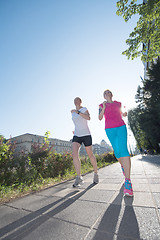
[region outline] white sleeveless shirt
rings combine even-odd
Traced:
[[[81,115],[74,112],[72,114],[72,119],[74,123],[75,127],[74,134],[75,136],[80,137],[84,136],[91,135],[88,125],[87,120],[85,119],[81,116],[79,116]],[[79,111],[83,113],[84,113],[88,110],[87,109],[86,107],[82,107]]]

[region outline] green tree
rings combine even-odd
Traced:
[[[128,122],[130,129],[131,129],[136,140],[138,149],[142,149],[146,148],[148,149],[152,148],[150,146],[150,142],[148,140],[144,130],[142,130],[140,123],[139,118],[141,114],[141,112],[139,108],[134,108],[136,109],[129,110],[128,115]]]
[[[130,33],[129,37],[126,41],[127,45],[129,46],[127,50],[125,50],[122,54],[126,55],[129,59],[133,59],[140,56],[143,61],[147,62],[151,61],[159,56],[160,56],[160,0],[148,0],[144,5],[143,1],[140,2],[143,2],[139,4],[138,5],[137,0],[121,0],[117,2],[117,8],[118,8],[117,12],[116,12],[118,16],[123,16],[124,20],[127,22],[134,15],[138,14],[139,18],[133,32]],[[141,46],[143,42],[143,49]]]
[[[160,60],[156,60],[158,61],[156,63],[152,63],[151,67],[148,69],[147,74],[147,78],[144,80],[143,85],[143,100],[145,108],[145,112],[141,115],[140,119],[142,127],[145,131],[153,146],[158,152],[159,148],[158,143],[160,143],[160,130],[159,132],[160,126],[160,76]]]
[[[160,111],[159,113],[160,107],[160,60],[157,60],[157,62],[153,63],[147,72],[147,77],[143,82],[143,86],[141,87],[139,86],[137,91],[136,100],[138,104],[138,107],[128,113],[129,124],[134,135],[136,140],[137,140],[138,146],[141,146],[141,148],[146,148],[151,150],[155,150],[160,153],[160,146],[159,148],[160,138]]]

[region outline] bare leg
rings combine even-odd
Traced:
[[[97,162],[95,156],[93,154],[92,150],[92,146],[89,146],[85,148],[89,158],[90,158],[91,163],[93,167],[95,173],[97,173]]]
[[[130,179],[130,175],[131,165],[131,161],[129,156],[125,157],[122,157],[117,160],[119,161],[121,165],[123,165],[124,170],[125,174],[125,177],[129,179]]]
[[[72,149],[73,163],[78,177],[79,176],[81,175],[81,162],[79,158],[79,149],[81,145],[79,143],[75,142],[73,142],[72,145]]]

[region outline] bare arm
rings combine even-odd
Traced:
[[[104,113],[106,105],[106,102],[103,103],[103,109],[100,105],[99,108],[99,117],[98,115],[100,121],[101,119],[102,121]]]
[[[90,118],[90,114],[89,114],[88,110],[83,113],[77,110],[73,109],[72,111],[71,109],[71,113],[75,112],[76,113],[80,115],[82,117],[87,120],[88,120],[92,119]]]
[[[125,112],[121,114],[123,115],[121,116],[126,117],[127,116],[127,112]]]
[[[92,119],[90,117],[89,111],[88,113],[88,109],[85,113],[79,112],[79,115],[85,119],[88,120]]]
[[[122,112],[122,106],[121,104],[121,108],[120,112],[121,110],[121,115],[122,117],[126,117],[128,115],[126,110],[126,106],[123,107],[124,112],[123,110]]]
[[[121,112],[121,116],[124,117],[126,117],[128,115],[126,111],[124,112],[122,112],[122,107],[120,111]],[[125,108],[125,107],[124,106],[124,108]]]

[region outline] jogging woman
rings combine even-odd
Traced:
[[[71,110],[72,118],[73,121],[75,126],[74,134],[72,142],[72,147],[73,161],[77,176],[73,185],[73,187],[77,187],[81,185],[80,184],[84,182],[82,177],[81,174],[81,162],[79,158],[79,150],[82,143],[84,144],[87,153],[89,157],[94,170],[93,184],[94,183],[98,183],[99,179],[98,180],[97,167],[97,162],[95,156],[93,155],[92,148],[92,139],[90,131],[88,127],[87,120],[90,120],[90,115],[86,107],[82,107],[81,104],[82,104],[82,100],[78,97],[74,98],[74,103],[76,107],[76,109]]]
[[[130,174],[131,164],[130,155],[128,151],[127,144],[127,129],[125,123],[122,118],[123,116],[127,116],[127,112],[123,113],[121,111],[121,103],[116,101],[113,101],[112,98],[113,96],[111,91],[109,90],[105,90],[104,93],[104,98],[106,101],[99,105],[99,120],[102,120],[104,115],[105,121],[105,128],[106,134],[113,148],[115,156],[121,165],[124,176],[125,174],[124,194],[128,196],[133,196],[132,183],[131,185]]]

